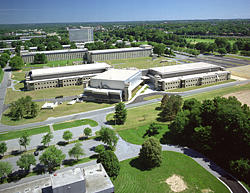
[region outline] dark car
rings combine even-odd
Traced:
[[[39,151],[35,151],[34,154],[36,156],[40,155],[39,154]]]

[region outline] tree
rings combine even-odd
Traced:
[[[170,95],[166,95],[162,98],[161,105],[161,110],[162,110],[159,114],[161,121],[170,121],[174,119],[177,113],[181,110],[182,100],[181,96],[177,95],[173,95],[169,96]]]
[[[45,51],[46,49],[44,44],[39,44],[37,47],[37,51]]]
[[[56,166],[60,166],[62,162],[65,158],[66,157],[60,149],[57,149],[54,145],[49,147],[48,147],[39,158],[40,162],[45,165],[48,169],[50,171],[52,171]]]
[[[32,102],[30,106],[31,107],[30,112],[30,117],[33,118],[37,116],[39,111],[39,107],[36,103]]]
[[[159,134],[159,130],[161,129],[161,126],[153,122],[154,123],[151,123],[148,129],[144,135],[143,137],[147,136],[148,134],[149,137],[153,136],[157,134]]]
[[[68,131],[65,131],[63,134],[63,139],[69,142],[70,138],[71,140],[73,135],[72,133],[72,131],[71,133],[68,129]]]
[[[27,170],[25,171],[30,171],[30,166],[33,165],[35,166],[36,162],[35,156],[32,154],[24,154],[19,158],[20,159],[16,161],[18,162],[16,162],[18,166],[22,169]]]
[[[113,119],[114,117],[115,124],[124,124],[126,120],[127,115],[127,111],[125,107],[125,104],[123,102],[119,102],[115,107],[115,113]]]
[[[100,154],[105,151],[105,149],[104,145],[100,144],[101,145],[96,146],[94,151],[99,154]]]
[[[0,155],[1,153],[4,157],[4,154],[7,150],[7,146],[5,142],[1,142],[3,143],[0,143]]]
[[[22,69],[22,68],[24,65],[22,58],[19,56],[13,56],[15,57],[11,58],[9,64],[11,68],[15,70],[19,70]]]
[[[225,48],[219,48],[218,51],[222,56],[226,54],[227,54],[227,52]]]
[[[111,149],[112,150],[114,150],[116,145],[118,141],[118,137],[116,135],[115,131],[111,129],[106,127],[102,127],[99,133],[100,133],[100,137],[102,142],[108,145]]]
[[[163,54],[166,48],[167,47],[163,44],[155,44],[153,50],[154,53],[159,55],[159,56]]]
[[[106,150],[108,151],[105,151],[100,154],[98,160],[97,158],[97,163],[102,163],[102,164],[106,171],[110,178],[111,177],[115,178],[119,175],[120,167],[119,161],[115,154],[110,150]]]
[[[235,173],[239,175],[240,175],[240,176],[242,180],[246,179],[250,179],[250,161],[249,159],[245,159],[241,158],[241,159],[233,161],[231,161],[230,166],[231,170]]]
[[[161,157],[162,148],[158,140],[153,137],[149,137],[151,138],[146,139],[142,145],[142,146],[141,150],[140,148],[139,159],[143,165],[147,168],[151,168],[160,166],[160,165],[162,161],[162,155]]]
[[[70,45],[70,49],[77,49],[77,47],[75,43],[73,42],[71,42]]]
[[[87,138],[91,135],[92,131],[91,128],[87,127],[84,129],[84,135],[88,137]]]
[[[30,137],[26,131],[19,139],[19,142],[20,146],[24,146],[26,151],[27,151],[27,147],[30,143],[30,139],[31,141]]]
[[[58,50],[63,48],[59,42],[51,41],[49,41],[47,45],[46,51],[47,50]]]
[[[0,178],[2,178],[8,176],[12,171],[12,165],[8,162],[0,162]]]
[[[50,132],[47,133],[47,134],[43,136],[41,143],[45,146],[48,145],[49,147],[49,144],[51,141],[53,137],[53,134]]]
[[[39,54],[39,53],[35,55],[34,58],[34,62],[32,63],[37,64],[46,64],[48,61],[46,55],[43,53]]]
[[[71,149],[70,149],[68,153],[70,157],[73,157],[77,159],[78,162],[78,158],[83,155],[84,155],[84,152],[82,148],[81,149],[82,144],[80,143],[76,143],[74,147]]]

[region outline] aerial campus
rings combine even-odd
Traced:
[[[250,43],[250,15],[237,19],[231,17],[232,13],[242,14],[250,8],[249,2],[241,0],[241,11],[226,9],[217,4],[220,15],[215,12],[213,18],[198,10],[194,18],[184,11],[176,16],[177,10],[191,6],[182,0],[183,5],[168,1],[156,0],[162,7],[156,7],[155,3],[145,1],[145,5],[137,5],[137,2],[99,2],[102,9],[88,0],[83,4],[77,1],[75,5],[63,2],[51,2],[51,8],[43,6],[48,0],[35,3],[24,0],[21,5],[18,1],[15,9],[11,3],[5,2],[0,12],[4,16],[0,20],[0,187],[0,193],[111,193],[115,192],[130,193],[161,193],[165,192],[202,193],[249,193],[250,187]],[[135,7],[148,11],[156,16],[136,17],[143,12],[133,12]],[[117,12],[110,19],[106,13],[111,8]],[[199,2],[194,8],[202,10],[206,3]],[[170,5],[176,8],[175,14],[166,11]],[[67,19],[61,14],[61,10],[67,11]],[[211,11],[215,2],[206,5]],[[93,5],[99,14],[92,15]],[[131,4],[131,12],[124,8]],[[40,17],[42,9],[47,17]],[[80,11],[80,7],[85,7],[85,12]],[[23,8],[24,4],[32,9]],[[166,18],[180,18],[175,20]]]

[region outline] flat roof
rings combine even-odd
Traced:
[[[136,51],[148,49],[152,49],[152,47],[134,47],[130,48],[121,48],[111,49],[99,50],[95,50],[89,51],[89,53],[94,54],[102,54],[106,53],[121,52],[132,51]]]
[[[122,92],[122,90],[107,89],[103,89],[90,87],[86,87],[85,89],[84,87],[84,91],[90,91],[94,93],[100,93],[108,95],[108,93],[115,94],[119,94],[119,96]]]
[[[89,50],[86,48],[82,48],[84,49],[68,49],[58,50],[44,51],[40,51],[32,52],[24,53],[20,56],[30,56],[38,54],[42,54],[42,53],[46,55],[47,54],[55,54],[64,53],[79,52],[86,52]]]
[[[197,70],[216,68],[220,67],[220,66],[203,62],[198,62],[194,63],[191,63],[175,65],[159,67],[150,68],[150,70],[152,70],[158,73],[159,74],[168,74],[181,72]]]
[[[53,189],[59,187],[70,184],[81,181],[85,181],[84,180],[83,174],[80,168],[74,168],[74,169],[63,171],[65,172],[60,172],[58,173],[56,172],[49,177],[51,177],[51,181],[52,187]]]
[[[65,73],[69,73],[83,71],[87,71],[103,69],[110,68],[111,66],[109,64],[105,63],[96,63],[92,64],[88,64],[78,65],[68,66],[58,67],[48,68],[36,69],[29,71],[33,74],[31,74],[32,77],[46,75],[58,74]]]
[[[109,70],[102,73],[90,79],[97,79],[106,80],[110,80],[125,81],[135,75],[139,72],[140,72],[139,70],[135,70],[119,69],[109,69]]]

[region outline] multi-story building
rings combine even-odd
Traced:
[[[30,71],[26,74],[25,81],[25,88],[28,90],[36,90],[49,88],[64,87],[69,86],[82,85],[87,86],[88,82],[90,78],[109,69],[110,67],[111,66],[105,63],[94,63],[96,64],[91,64],[79,65],[69,66],[59,67],[49,68],[35,69]]]
[[[211,64],[200,62],[196,63],[193,63],[177,65],[160,67],[153,68],[149,68],[147,76],[149,76],[151,81],[154,85],[157,90],[164,90],[178,88],[183,88],[202,85],[207,84],[209,84],[230,79],[230,72],[226,71],[223,67]]]
[[[22,58],[25,64],[26,63],[33,63],[34,61],[34,56],[37,54],[45,54],[45,57],[46,55],[48,61],[66,60],[68,60],[80,58],[84,58],[88,50],[86,49],[70,49],[66,50],[61,50],[45,51],[33,52],[21,53]]]
[[[83,27],[79,29],[68,29],[69,33],[69,37],[70,41],[75,42],[92,42],[94,40],[93,37],[93,28],[91,27]]]
[[[136,70],[116,69],[111,69],[107,71],[96,76],[91,78],[89,82],[89,86],[84,89],[84,94],[87,100],[99,101],[106,102],[113,102],[128,101],[132,96],[132,92],[142,83],[141,76],[142,74],[140,70]]]
[[[87,59],[89,63],[92,63],[96,61],[103,61],[117,59],[135,58],[138,57],[147,57],[151,55],[152,53],[152,46],[148,45],[141,45],[140,47],[124,48],[113,49],[97,50],[89,51],[87,55]]]

